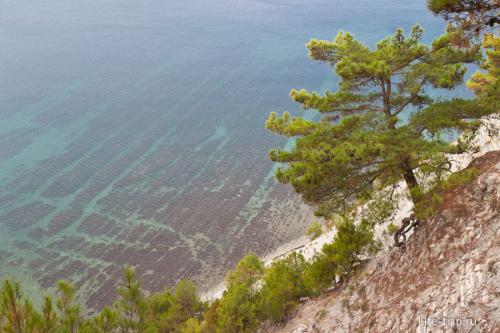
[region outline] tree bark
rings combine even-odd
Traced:
[[[415,214],[411,214],[410,216],[403,219],[401,227],[395,232],[394,236],[395,246],[397,247],[401,247],[406,241],[406,233],[407,233],[413,229],[414,230],[419,227],[420,221],[416,218]],[[402,242],[401,240],[402,237]]]
[[[407,185],[410,190],[418,186],[418,182],[411,166],[408,159],[404,158],[402,161],[401,166],[401,171]]]
[[[402,246],[406,240],[406,233],[417,226],[418,226],[419,222],[416,218],[414,213],[411,216],[403,219],[401,227],[398,229],[394,235],[395,246],[398,247]],[[410,163],[409,158],[402,158],[402,161],[400,165],[402,175],[410,191],[410,197],[413,203],[416,204],[416,202],[411,193],[411,190],[419,185]],[[399,241],[401,237],[404,241]]]

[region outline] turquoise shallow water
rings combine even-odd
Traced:
[[[311,37],[332,38],[341,27],[372,44],[398,27],[408,28],[416,21],[425,25],[429,39],[442,31],[444,25],[426,11],[425,1],[367,0],[358,1],[326,0],[192,0],[28,1],[0,0],[0,254],[0,278],[13,277],[20,279],[31,292],[52,286],[59,278],[72,279],[82,288],[81,296],[90,308],[109,302],[122,265],[134,265],[150,290],[156,290],[183,277],[194,277],[202,281],[218,276],[248,250],[263,252],[299,233],[301,229],[284,234],[273,233],[273,222],[279,219],[279,207],[271,203],[290,196],[287,188],[276,186],[270,174],[273,165],[267,160],[267,149],[285,142],[265,132],[263,125],[269,111],[301,111],[287,99],[290,88],[324,89],[335,86],[336,80],[325,66],[308,61],[304,45]]]

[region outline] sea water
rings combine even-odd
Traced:
[[[20,280],[29,293],[38,294],[42,288],[51,288],[59,278],[71,280],[80,288],[79,297],[92,309],[111,301],[124,264],[135,267],[148,290],[156,291],[183,278],[194,278],[202,284],[214,281],[249,250],[261,253],[302,234],[308,223],[308,212],[288,187],[275,185],[267,150],[286,144],[283,139],[266,132],[264,123],[270,111],[301,113],[300,107],[289,100],[288,91],[294,87],[322,91],[336,88],[337,80],[328,66],[309,61],[305,45],[310,38],[332,39],[340,29],[351,32],[370,46],[399,27],[409,30],[414,23],[421,23],[426,29],[425,39],[429,41],[443,31],[444,23],[427,12],[424,0],[98,0],[0,0],[0,277]]]

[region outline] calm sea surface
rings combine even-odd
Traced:
[[[30,293],[50,287],[60,278],[73,280],[82,290],[80,295],[89,307],[101,306],[112,298],[115,284],[125,264],[135,266],[149,290],[157,290],[184,277],[194,277],[203,284],[214,283],[225,270],[249,250],[261,253],[302,234],[309,221],[300,203],[287,187],[275,185],[266,151],[286,142],[264,131],[264,121],[270,111],[301,111],[287,98],[290,88],[326,89],[335,87],[336,80],[326,66],[309,62],[304,44],[312,37],[330,39],[342,28],[371,44],[400,27],[408,29],[417,21],[425,26],[427,40],[439,34],[445,25],[426,11],[424,0],[87,0],[0,0],[0,278],[11,277],[21,280]]]

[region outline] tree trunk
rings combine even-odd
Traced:
[[[395,232],[394,236],[395,246],[398,247],[402,246],[406,240],[406,233],[417,226],[419,222],[413,213],[411,216],[403,219],[402,224],[399,229]],[[412,189],[418,186],[418,182],[411,166],[409,159],[403,157],[400,166],[402,175],[410,191],[410,198],[414,204],[417,204],[411,192]],[[402,236],[403,241],[399,241]]]
[[[410,190],[418,186],[418,182],[407,158],[404,158],[401,164],[401,171],[407,185]]]

